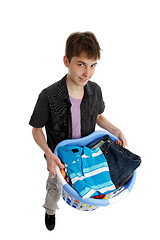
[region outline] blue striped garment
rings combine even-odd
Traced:
[[[115,186],[111,180],[109,171],[108,164],[102,152],[99,147],[92,150],[90,149],[85,146],[79,147],[81,146],[64,146],[58,148],[58,155],[61,160],[66,164],[67,172],[68,175],[75,190],[79,193],[82,198],[89,198],[89,197],[98,195],[103,194],[107,194],[116,190]]]

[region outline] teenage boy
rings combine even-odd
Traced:
[[[40,94],[35,107],[29,123],[33,127],[32,131],[34,139],[44,152],[47,163],[47,169],[49,172],[49,176],[47,182],[47,193],[44,207],[46,211],[45,214],[45,223],[48,230],[53,230],[55,226],[55,214],[57,207],[57,203],[60,196],[57,189],[57,182],[55,166],[57,165],[61,168],[65,167],[54,153],[54,150],[57,144],[64,139],[73,138],[78,138],[86,136],[95,131],[96,123],[102,128],[107,130],[119,138],[118,142],[116,143],[124,147],[128,144],[122,132],[105,118],[102,114],[105,108],[100,87],[96,83],[89,81],[94,74],[97,62],[100,58],[100,46],[94,34],[90,32],[76,32],[69,36],[66,42],[65,56],[63,57],[64,64],[68,69],[68,73],[62,79],[43,90]],[[46,139],[42,127],[45,127],[47,139]]]

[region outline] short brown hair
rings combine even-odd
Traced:
[[[95,36],[92,32],[74,32],[76,33],[72,33],[68,38],[66,42],[65,54],[69,61],[70,62],[72,58],[72,57],[76,56],[78,57],[84,52],[86,53],[88,58],[91,59],[100,59],[100,50],[101,50],[98,42]]]

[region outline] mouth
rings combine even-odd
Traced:
[[[79,77],[81,81],[85,82],[89,79]]]

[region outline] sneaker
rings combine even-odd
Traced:
[[[45,215],[45,222],[46,228],[50,231],[54,229],[55,227],[55,215],[48,215],[46,212]]]

